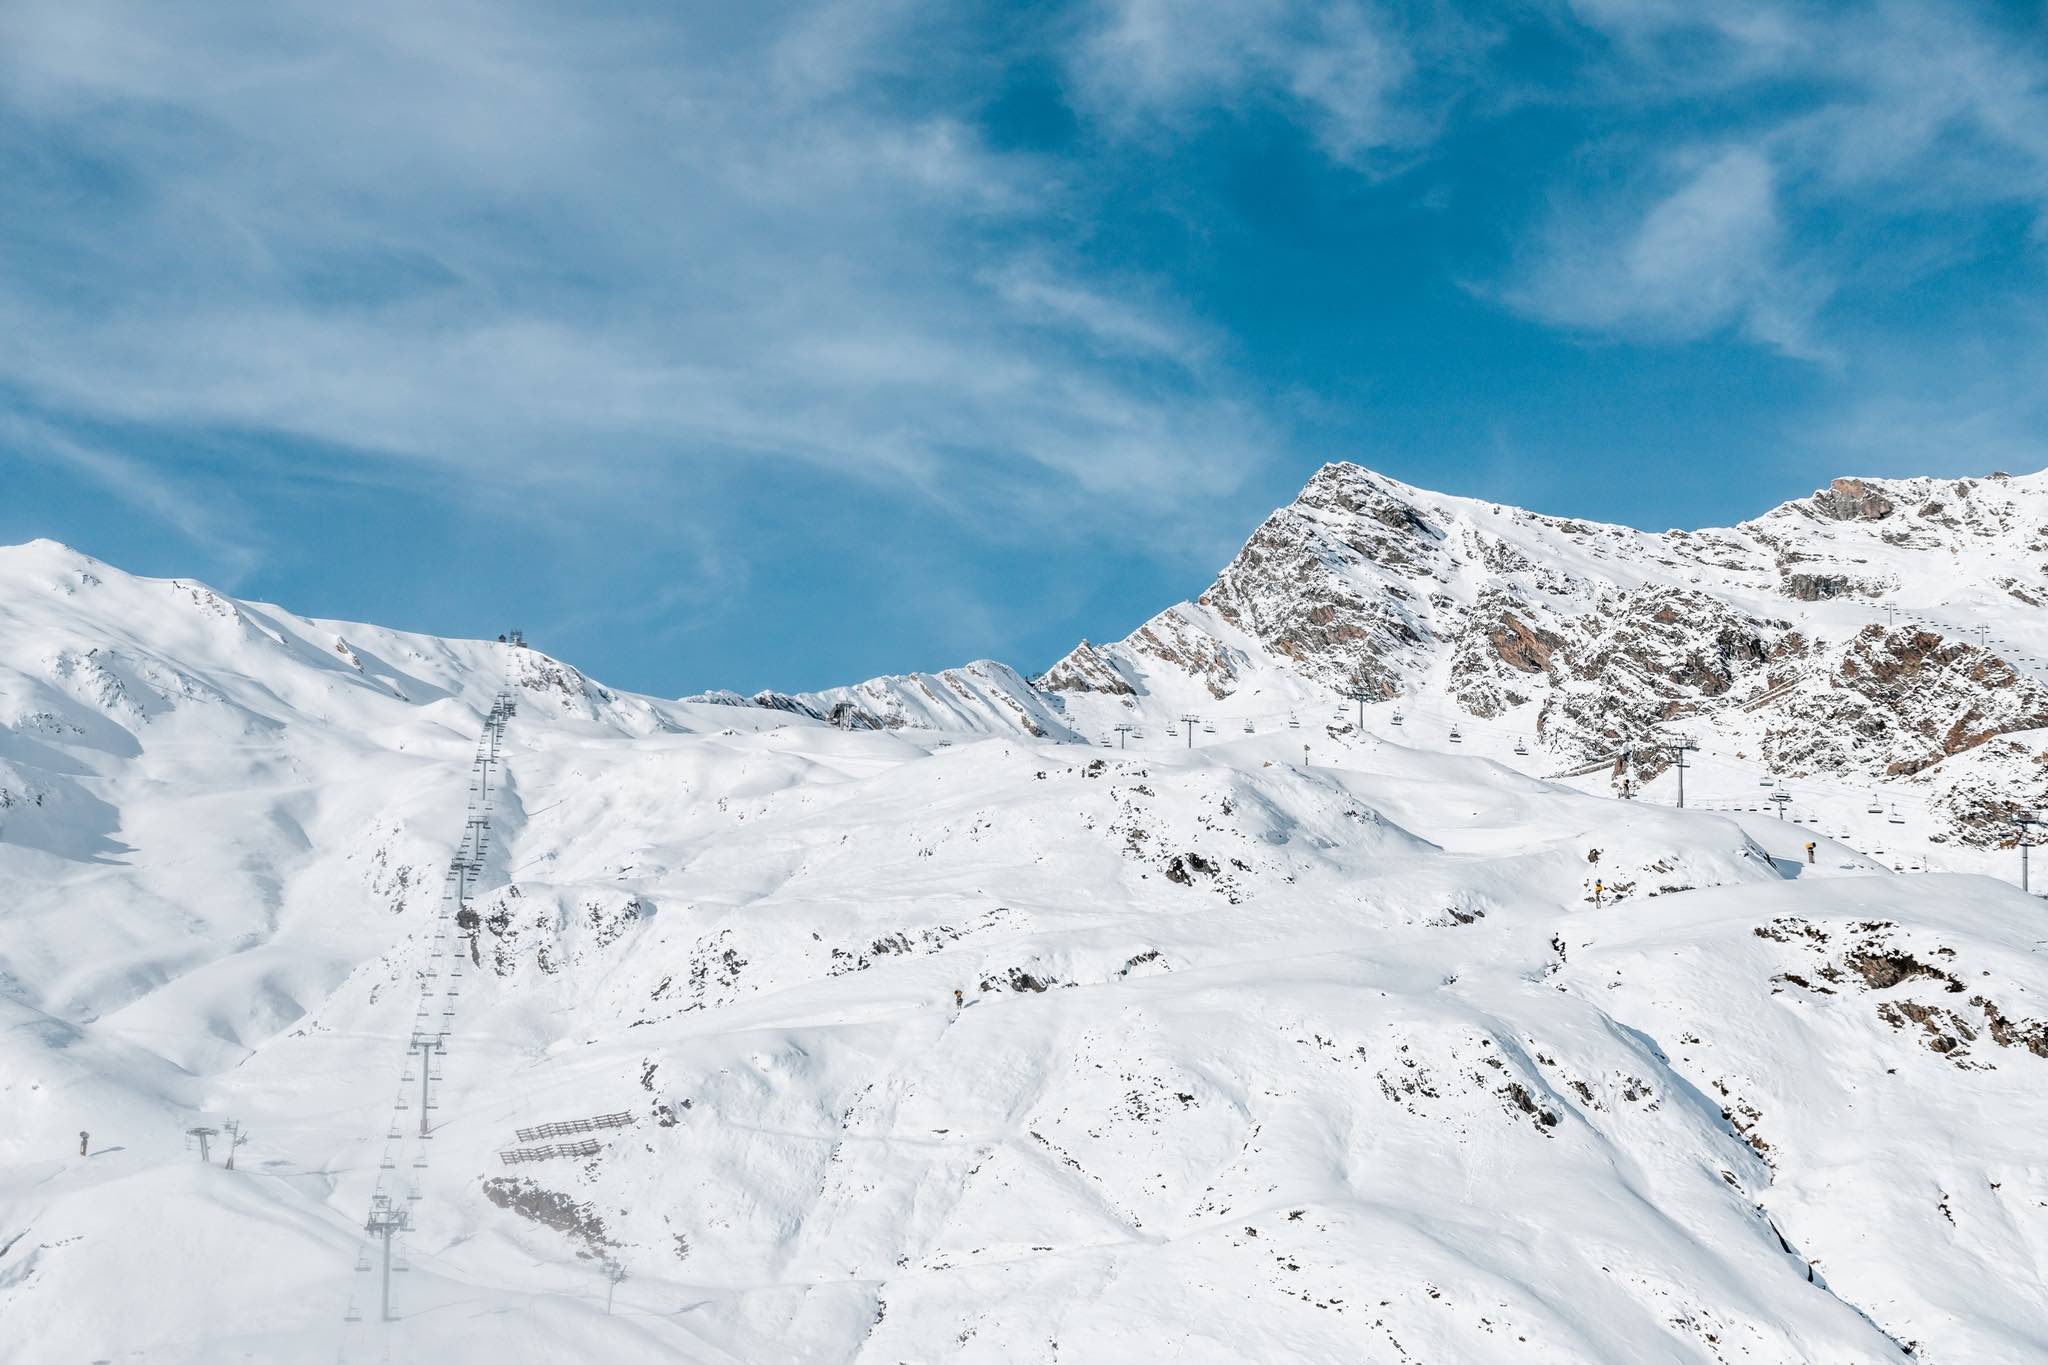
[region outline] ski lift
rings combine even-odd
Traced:
[[[1206,734],[1212,734],[1216,733],[1215,727],[1213,723],[1204,722],[1203,731]]]
[[[1169,724],[1166,728],[1165,732],[1168,737],[1178,737],[1178,731],[1173,725]]]
[[[1760,776],[1758,785],[1764,787],[1770,787],[1775,785],[1774,780],[1768,775]]]
[[[1298,719],[1290,715],[1288,722],[1288,728],[1298,730],[1300,726]]]
[[[1518,738],[1514,747],[1514,754],[1522,756],[1526,756],[1529,751],[1525,743],[1522,739]]]
[[[1453,743],[1462,743],[1462,736],[1455,724],[1451,728],[1448,737],[1449,741]]]
[[[1391,718],[1391,724],[1396,727],[1401,727],[1403,724],[1403,714],[1397,709],[1393,714]]]
[[[1905,822],[1904,818],[1899,814],[1896,804],[1893,804],[1888,818],[1888,822],[1895,825],[1903,825]]]
[[[1867,808],[1867,813],[1873,815],[1882,815],[1884,812],[1882,807],[1873,796],[1870,806]]]
[[[1243,732],[1247,734],[1254,734],[1254,727],[1252,721],[1248,719],[1244,723],[1243,728]]]

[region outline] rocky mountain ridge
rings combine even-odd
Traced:
[[[2048,475],[1896,480],[1845,478],[1733,528],[1649,533],[1424,491],[1347,462],[1323,466],[1293,502],[1269,515],[1207,589],[1112,643],[1083,642],[1031,681],[992,663],[811,694],[763,694],[751,700],[856,727],[917,726],[1107,742],[1125,725],[1161,733],[1189,713],[1232,729],[1297,722],[1300,715],[1362,701],[1383,727],[1405,709],[1514,738],[1532,770],[1563,770],[1614,757],[1613,781],[1636,789],[1665,775],[1675,734],[1718,745],[1781,781],[1821,779],[1873,787],[1908,781],[1949,810],[1952,835],[1973,842],[1999,842],[2005,812],[2048,800],[2048,770],[2033,739],[2026,758],[1990,774],[1943,766],[1984,744],[2048,728],[2048,631],[2027,611],[2048,599]]]

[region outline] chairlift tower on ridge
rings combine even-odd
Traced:
[[[1688,736],[1680,735],[1674,739],[1663,741],[1660,746],[1673,755],[1673,765],[1677,774],[1677,807],[1681,809],[1685,807],[1684,777],[1687,766],[1687,754],[1698,750],[1699,744]]]
[[[2023,892],[2030,894],[2029,850],[2032,842],[2032,831],[2048,824],[2040,812],[2032,810],[2021,810],[2011,817],[2018,831],[2017,840],[2021,854],[2021,886]]]

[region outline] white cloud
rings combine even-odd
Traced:
[[[12,187],[0,221],[0,326],[38,344],[0,349],[0,378],[52,419],[287,438],[432,471],[487,471],[499,481],[610,486],[638,500],[704,461],[804,467],[961,499],[961,516],[1012,514],[972,505],[963,469],[1045,484],[1047,533],[1085,534],[1097,491],[1153,513],[1181,507],[1185,489],[1232,487],[1275,443],[1223,377],[1205,368],[1202,331],[1152,287],[1089,276],[1064,264],[1076,207],[1052,170],[1029,156],[999,154],[945,110],[875,92],[915,75],[932,15],[912,4],[839,3],[790,16],[711,6],[606,18],[579,8],[452,1],[168,7],[131,0],[21,0],[0,10],[0,127],[35,128],[38,175]],[[1155,478],[1169,458],[1189,479]]]
[[[1263,104],[1285,109],[1309,127],[1330,157],[1363,166],[1376,154],[1426,142],[1435,120],[1413,97],[1408,86],[1418,67],[1410,48],[1414,40],[1380,7],[1357,0],[1311,3],[1306,0],[1103,0],[1071,60],[1080,91],[1096,112],[1129,130],[1151,125],[1182,126],[1222,108],[1243,110]]]
[[[1793,355],[1817,354],[1808,335],[1812,312],[1826,286],[1810,272],[1788,264],[1773,163],[1755,148],[1736,145],[1693,158],[1675,182],[1637,206],[1603,206],[1608,220],[1593,223],[1590,209],[1560,214],[1526,276],[1504,296],[1511,305],[1546,321],[1575,328],[1668,339],[1691,339],[1731,326]]]
[[[2048,60],[2002,40],[1960,9],[1893,3],[1855,11],[1814,10],[1757,0],[1691,5],[1668,0],[1572,0],[1575,16],[1613,40],[1620,56],[1597,89],[1616,109],[1642,114],[1691,109],[1694,116],[1666,121],[1663,147],[1645,155],[1638,140],[1593,149],[1574,177],[1593,167],[1603,188],[1588,196],[1561,185],[1556,209],[1497,296],[1541,321],[1612,335],[1687,340],[1730,327],[1789,355],[1837,364],[1852,339],[1832,336],[1823,311],[1848,281],[1876,294],[1911,281],[1926,264],[1970,251],[1987,204],[2016,203],[2048,216]],[[1714,101],[1706,116],[1734,131],[1702,141],[1700,98]],[[1744,87],[1805,96],[1741,102]],[[1912,228],[1887,236],[1880,226],[1909,216]]]

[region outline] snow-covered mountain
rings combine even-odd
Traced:
[[[2048,717],[2048,474],[1948,481],[1847,479],[1732,529],[1651,534],[1433,494],[1341,462],[1322,467],[1294,502],[1271,515],[1199,599],[1171,607],[1112,645],[1084,642],[1030,683],[995,663],[812,694],[755,698],[847,726],[913,726],[1121,742],[1120,724],[1161,737],[1192,713],[1205,735],[1351,722],[1446,748],[1454,726],[1461,742],[1533,773],[1563,772],[1608,759],[1610,781],[1671,799],[1676,785],[1666,740],[1689,735],[1720,763],[1780,781],[1804,807],[1846,824],[1899,800],[1925,815],[1944,839],[1985,847],[2011,843],[2013,811],[2048,803],[2039,731]]]
[[[2028,624],[1989,594],[2024,591],[2032,480],[1845,486],[1732,531],[1651,537],[1434,497],[1335,465],[1262,528],[1210,591],[1115,644],[1080,648],[1035,682],[993,665],[762,707],[627,696],[533,650],[309,620],[182,582],[142,580],[45,542],[0,552],[0,1359],[29,1361],[1458,1362],[2008,1362],[2048,1357],[2048,1180],[2033,1148],[2048,1105],[2048,985],[2039,902],[2006,882],[2017,855],[1957,838],[1970,799],[2036,759]],[[1616,799],[1608,769],[1551,782],[1651,723],[1697,726],[1688,808]],[[381,1251],[363,1229],[377,1193],[405,1215],[394,1323],[377,1322]],[[1792,811],[1754,811],[1765,770],[1794,774]],[[1913,612],[1887,631],[1880,600],[1811,583],[1873,582]]]

